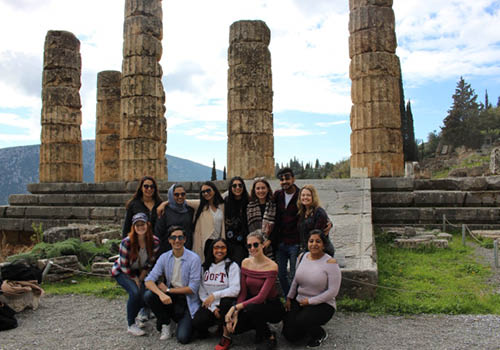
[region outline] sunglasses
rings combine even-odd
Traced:
[[[279,176],[279,179],[280,181],[289,180],[293,177],[292,176],[291,174],[286,174]]]
[[[246,247],[247,245],[247,249],[251,249],[252,247],[254,248],[258,248],[260,244],[261,243],[255,242],[252,244],[247,244]]]
[[[175,240],[183,241],[185,238],[185,236],[181,235],[173,235],[169,237],[170,240],[177,241]]]
[[[212,190],[213,189],[209,188],[205,190],[201,190],[200,192],[203,196],[203,194],[207,194],[211,192]]]
[[[143,184],[143,188],[148,189],[154,189],[155,187],[155,185]]]
[[[243,188],[243,184],[241,183],[234,183],[233,185],[232,183],[232,188]]]
[[[186,192],[182,192],[180,193],[174,193],[174,196],[177,197],[184,197],[186,196]]]

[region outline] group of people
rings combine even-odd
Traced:
[[[232,336],[254,329],[257,349],[271,349],[276,347],[276,334],[270,330],[269,324],[283,321],[282,334],[291,343],[305,338],[309,347],[319,346],[328,335],[321,326],[330,320],[336,309],[335,298],[340,288],[341,276],[339,267],[334,257],[334,248],[327,234],[333,225],[324,209],[320,207],[317,191],[311,184],[299,189],[296,185],[293,171],[288,167],[278,172],[281,188],[273,194],[269,182],[263,178],[255,179],[249,194],[241,176],[230,179],[228,193],[224,199],[215,184],[211,182],[202,183],[199,200],[186,200],[186,188],[179,184],[172,185],[168,191],[168,200],[163,202],[158,192],[157,184],[152,177],[144,177],[132,199],[128,202],[119,257],[113,266],[112,273],[116,280],[129,294],[127,305],[128,332],[136,336],[145,335],[143,328],[149,308],[156,317],[156,326],[162,340],[176,336],[180,343],[189,343],[195,336],[202,338],[209,336],[209,327],[217,325],[222,337],[214,349],[223,350],[230,348]],[[284,304],[280,296],[287,298]]]

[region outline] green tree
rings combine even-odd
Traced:
[[[216,168],[215,159],[213,159],[213,164],[211,176],[211,181],[213,181],[217,180]]]
[[[223,171],[223,180],[226,180],[227,179],[226,170],[226,166],[224,166]]]
[[[406,107],[404,115],[404,129],[402,125],[403,148],[404,156],[404,161],[418,161],[418,154],[417,145],[415,140],[414,129],[414,125],[413,118],[410,101],[408,101]]]
[[[466,83],[462,76],[460,79],[455,90],[455,94],[452,96],[453,100],[452,106],[443,122],[442,133],[443,141],[454,146],[459,146],[464,145],[470,147],[475,147],[478,142],[477,118],[479,111],[479,105],[477,102],[477,96],[472,88],[470,84]]]

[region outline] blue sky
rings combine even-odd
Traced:
[[[211,166],[214,157],[219,169],[226,163],[226,135],[227,55],[229,27],[234,21],[245,19],[262,19],[270,27],[274,101],[275,161],[285,163],[294,156],[304,161],[334,162],[350,156],[349,134],[350,92],[348,45],[348,0],[163,0],[164,28],[162,65],[164,73],[168,130],[167,153]],[[95,138],[96,75],[103,70],[121,70],[124,0],[0,0],[0,95],[0,148],[40,143],[41,80],[44,38],[48,29],[72,31],[81,41],[82,65],[82,86],[80,91],[83,105],[82,135],[85,140]],[[483,102],[486,88],[491,102],[495,105],[500,94],[500,34],[497,29],[500,22],[500,1],[484,0],[394,0],[398,46],[397,53],[401,60],[406,99],[411,100],[417,138],[425,139],[428,133],[439,128],[450,106],[457,81],[462,76],[470,83]]]

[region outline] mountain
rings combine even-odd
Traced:
[[[8,196],[11,194],[22,194],[27,193],[26,185],[30,183],[35,183],[39,181],[39,145],[32,145],[30,146],[23,146],[6,148],[0,149],[0,178],[0,205],[4,205],[8,203]],[[212,168],[186,159],[175,157],[170,155],[166,155],[168,166],[168,177],[169,181],[203,181],[210,180]],[[85,140],[82,142],[83,158],[83,182],[94,182],[95,140]],[[221,170],[217,170],[217,178],[222,179],[223,174]]]

